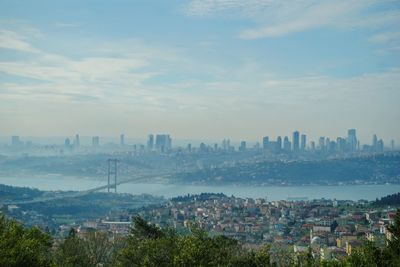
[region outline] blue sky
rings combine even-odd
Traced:
[[[347,128],[357,128],[362,141],[369,142],[373,133],[385,138],[400,141],[400,1],[384,0],[291,1],[287,0],[120,1],[0,1],[0,135],[65,136],[78,132],[84,135],[117,135],[122,132],[131,137],[142,137],[151,132],[170,132],[175,138],[216,139],[227,137],[234,139],[260,140],[262,136],[288,135],[297,129],[315,138],[321,135],[334,137],[345,134]]]

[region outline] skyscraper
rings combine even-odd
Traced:
[[[222,146],[223,150],[230,150],[230,139],[224,139],[222,143]]]
[[[263,149],[265,150],[269,148],[269,138],[270,137],[266,136],[264,137],[263,138]]]
[[[296,132],[293,132],[293,140],[292,138],[293,146],[293,150],[294,152],[298,152],[300,148],[300,140],[299,135],[300,135],[298,131],[294,131]]]
[[[227,144],[226,139],[223,139],[222,144],[222,148],[223,150],[227,150],[228,148],[227,149]]]
[[[348,132],[348,140],[349,151],[356,151],[357,147],[357,144],[356,129],[349,129]]]
[[[154,146],[154,136],[153,134],[149,134],[148,136],[147,147],[148,150],[153,150]]]
[[[239,149],[239,151],[243,151],[242,152],[246,151],[246,141],[241,141]]]
[[[282,140],[281,136],[278,136],[277,139],[277,145],[276,150],[279,152],[282,148]]]
[[[167,135],[167,144],[166,145],[168,149],[171,149],[172,147],[172,140],[170,136],[171,135]]]
[[[80,147],[80,138],[79,134],[76,134],[74,142],[74,146],[77,148]]]
[[[125,139],[124,134],[121,134],[120,137],[120,146],[125,146]]]
[[[337,148],[337,143],[334,141],[329,141],[329,143],[327,143],[327,151],[330,153],[332,153],[336,152]]]
[[[291,142],[290,142],[288,137],[286,135],[284,138],[283,145],[283,149],[287,152],[291,151]]]
[[[331,142],[329,137],[328,136],[325,140],[325,150],[329,150],[330,142]]]
[[[339,137],[337,139],[337,150],[340,152],[344,152],[346,149],[346,142],[345,138]]]
[[[19,146],[21,144],[20,137],[18,136],[12,136],[11,139],[11,145],[14,146]]]
[[[384,141],[381,139],[379,139],[377,143],[377,150],[375,151],[379,152],[383,152],[384,150]]]
[[[319,140],[319,148],[321,151],[325,151],[325,137],[320,137]]]
[[[204,153],[207,152],[207,147],[205,143],[204,145],[203,141],[201,144],[200,142],[199,151]]]
[[[99,136],[93,136],[92,139],[92,146],[94,147],[98,147],[99,145]]]
[[[157,134],[156,136],[155,145],[156,149],[161,150],[159,151],[164,152],[165,149],[171,149],[172,145],[172,141],[169,135],[167,134]]]
[[[311,141],[310,145],[311,143],[311,151],[315,151],[315,141]]]
[[[373,151],[377,151],[378,149],[378,139],[376,134],[374,134],[373,137],[372,145],[372,149]]]
[[[301,136],[301,150],[304,151],[306,150],[306,136],[307,135],[303,134]]]
[[[67,148],[69,148],[71,144],[71,142],[69,138],[66,138],[64,142],[64,146]]]

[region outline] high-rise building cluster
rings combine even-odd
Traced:
[[[66,138],[64,142],[64,146],[65,150],[79,149],[80,147],[80,138],[79,134],[76,134],[74,139],[73,140],[72,142],[70,138]],[[97,146],[99,146],[99,138],[97,135],[96,137],[92,137],[92,146],[95,146],[95,142],[97,141]]]
[[[263,149],[275,152],[285,151],[286,152],[292,152],[296,153],[308,150],[311,151],[332,152],[355,152],[361,150],[375,152],[383,152],[384,148],[384,143],[382,139],[378,139],[376,135],[373,136],[373,141],[371,145],[364,145],[360,148],[360,142],[357,137],[356,133],[356,129],[349,129],[346,137],[337,137],[336,140],[332,140],[328,137],[323,136],[319,137],[317,145],[316,145],[315,141],[311,141],[308,147],[306,134],[302,134],[298,131],[294,131],[292,137],[291,141],[288,136],[284,136],[282,144],[282,137],[278,135],[276,141],[272,141],[268,136],[263,137]],[[394,139],[391,142],[391,149],[395,150]]]
[[[374,134],[373,137],[372,145],[370,146],[365,146],[364,144],[364,149],[368,150],[375,152],[382,152],[384,149],[384,143],[382,139],[377,140],[379,139],[378,138],[376,134]],[[391,141],[391,145],[394,149],[394,140]]]
[[[288,152],[292,151],[297,153],[301,151],[305,151],[307,146],[307,136],[304,134],[300,134],[300,132],[298,131],[294,131],[292,135],[292,140],[291,142],[288,136],[284,136],[283,141],[281,136],[277,137],[276,141],[271,140],[268,136],[263,137],[263,143],[262,141],[263,146],[262,146],[264,150],[268,150],[274,152],[278,152],[283,151]]]
[[[22,145],[21,144],[20,137],[18,136],[12,136],[11,139],[11,144],[13,147],[18,146]]]
[[[172,147],[172,140],[169,134],[157,134],[154,140],[154,136],[153,134],[149,134],[148,137],[147,145],[147,149],[151,151],[152,150],[156,150],[160,152],[165,152],[171,149]]]
[[[198,147],[194,147],[189,143],[186,147],[186,151],[191,152],[199,152],[203,153],[221,151],[226,151],[231,152],[236,150],[240,152],[259,151],[263,151],[271,153],[284,153],[301,154],[305,152],[330,153],[353,153],[361,151],[366,152],[382,152],[386,150],[395,150],[395,143],[392,139],[385,148],[385,142],[374,133],[371,144],[365,144],[361,145],[357,135],[356,129],[348,129],[347,136],[334,138],[324,136],[320,136],[317,140],[308,140],[307,135],[296,130],[290,135],[282,136],[277,136],[275,140],[268,136],[262,137],[261,144],[258,142],[250,146],[246,140],[242,140],[234,146],[230,139],[223,139],[221,144],[214,143],[213,145],[202,143]],[[119,135],[119,147],[141,153],[148,151],[164,153],[172,151],[172,140],[170,134],[149,134],[147,138],[147,144],[131,145],[127,145],[125,141],[125,134]],[[76,134],[75,136],[66,138],[64,142],[64,151],[85,151],[88,145],[81,147],[80,135]],[[19,150],[33,143],[29,141],[25,142],[21,141],[20,137],[16,135],[11,137],[11,148]],[[91,146],[97,150],[101,147],[99,135],[91,137]],[[118,144],[106,143],[108,148],[118,147]],[[179,151],[183,148],[177,148]]]
[[[268,136],[264,136],[262,139],[261,145],[257,142],[253,147],[249,147],[248,142],[243,140],[237,145],[237,151],[244,152],[251,150],[260,150],[261,147],[263,151],[274,153],[287,153],[300,154],[304,152],[331,153],[352,153],[360,151],[375,152],[383,152],[384,148],[383,140],[374,136],[374,142],[370,145],[364,145],[360,148],[360,142],[358,138],[356,129],[349,129],[347,132],[347,136],[334,139],[328,137],[322,136],[318,138],[317,142],[313,141],[308,142],[307,135],[296,130],[292,133],[291,138],[288,136],[279,136],[274,140]],[[214,147],[201,143],[199,147],[199,152],[222,151],[234,151],[235,147],[231,143],[230,139],[223,139],[220,149],[216,143]],[[391,150],[395,149],[394,140],[391,143]],[[188,150],[192,151],[193,149],[189,143]]]

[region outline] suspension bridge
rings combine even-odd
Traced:
[[[150,179],[164,179],[172,176],[172,173],[154,173],[138,174],[122,180],[118,180],[118,164],[119,160],[114,159],[107,160],[108,165],[107,180],[107,184],[85,190],[82,191],[66,192],[59,193],[55,195],[49,196],[38,197],[33,199],[25,200],[17,200],[13,201],[11,200],[7,200],[2,203],[7,205],[14,204],[16,205],[29,204],[58,200],[68,198],[80,197],[94,192],[106,190],[110,193],[114,188],[114,193],[117,193],[117,186],[128,183],[137,182],[144,182]]]

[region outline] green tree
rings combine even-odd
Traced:
[[[55,253],[55,257],[57,266],[68,267],[78,267],[91,266],[90,261],[86,254],[85,250],[85,246],[83,240],[77,236],[75,229],[71,228],[68,236],[58,247]]]
[[[350,266],[357,266],[374,267],[378,267],[385,266],[383,262],[382,250],[380,248],[376,247],[375,243],[368,241],[362,246],[362,247],[353,251],[352,253],[346,260]]]
[[[224,236],[210,237],[203,231],[197,228],[193,228],[190,235],[184,236],[180,238],[179,247],[179,254],[175,257],[174,264],[177,266],[226,266],[232,258],[234,256],[239,252],[238,242],[237,241]]]
[[[271,248],[271,261],[273,266],[285,267],[288,266],[295,266],[296,264],[296,260],[295,256],[292,251],[291,251],[286,247],[279,244],[274,244]]]
[[[268,245],[263,245],[259,250],[255,251],[242,251],[239,256],[233,257],[228,265],[228,266],[237,267],[266,267],[271,266],[270,263],[270,246]]]
[[[173,229],[160,229],[138,217],[134,219],[134,226],[127,241],[127,246],[120,251],[117,266],[221,266],[253,266],[258,267],[265,266],[269,266],[270,259],[269,254],[269,246],[266,246],[257,251],[246,251],[241,248],[236,240],[223,236],[210,237],[207,233],[193,226],[187,235],[178,235]]]
[[[389,225],[388,229],[391,234],[391,237],[389,241],[388,239],[388,245],[384,252],[385,255],[384,262],[387,266],[400,266],[400,209],[398,209],[395,216],[393,224]]]
[[[7,219],[3,216],[0,216],[0,266],[16,266],[20,267],[27,266],[33,267],[38,266],[52,266],[51,252],[52,240],[47,234],[45,234],[37,228],[25,228],[14,220]]]
[[[313,256],[311,247],[309,247],[307,252],[303,252],[296,255],[295,260],[295,266],[302,267],[310,267],[319,266],[318,262]]]
[[[117,266],[172,266],[174,261],[174,256],[178,253],[179,239],[178,235],[172,229],[166,229],[162,230],[154,225],[148,223],[140,217],[136,217],[134,220],[134,226],[131,230],[130,234],[127,239],[127,244],[120,252],[117,259]]]
[[[349,267],[349,264],[344,260],[329,260],[327,261],[322,261],[319,266],[324,267]]]
[[[58,266],[72,267],[89,266],[115,266],[117,250],[121,248],[123,245],[124,240],[115,239],[111,242],[107,233],[95,231],[89,232],[85,238],[81,238],[77,235],[75,230],[72,228],[67,238],[60,244],[56,250],[55,255],[56,262]]]
[[[91,266],[110,266],[114,263],[115,259],[116,251],[119,247],[118,240],[111,241],[107,233],[95,231],[91,231],[88,235],[83,242],[85,253],[89,260]]]

